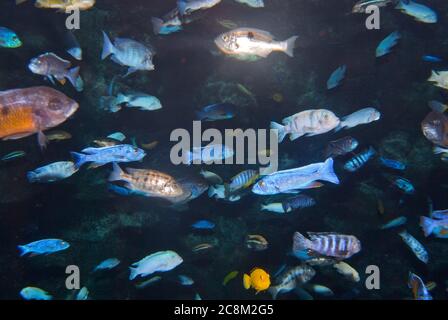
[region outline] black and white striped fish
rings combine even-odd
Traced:
[[[284,293],[289,292],[295,289],[297,285],[302,285],[310,281],[314,277],[316,273],[314,269],[310,265],[303,264],[292,268],[282,273],[276,281],[277,285],[270,287],[268,291],[272,294],[273,299],[275,299],[279,293]]]
[[[316,233],[308,232],[309,239],[305,238],[301,233],[295,232],[293,239],[293,252],[305,250],[309,250],[324,256],[334,257],[344,259],[348,258],[357,253],[361,250],[361,243],[355,236],[338,234],[329,232],[330,233]]]
[[[359,154],[352,158],[344,165],[344,169],[351,172],[354,172],[358,170],[366,164],[376,153],[375,149],[373,147],[369,147],[371,148],[365,150]]]

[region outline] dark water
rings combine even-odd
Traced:
[[[265,0],[266,8],[255,9],[227,0],[209,10],[198,20],[186,26],[182,32],[165,36],[154,36],[149,17],[164,15],[176,5],[174,0],[128,1],[98,0],[94,9],[82,13],[78,39],[83,48],[84,58],[79,64],[85,83],[85,92],[77,93],[69,84],[56,87],[79,102],[80,108],[76,115],[57,128],[72,133],[74,139],[51,143],[44,153],[40,152],[34,137],[0,143],[1,155],[17,150],[27,151],[26,158],[0,164],[0,278],[2,299],[18,299],[20,290],[27,286],[41,287],[60,300],[72,295],[65,287],[65,266],[75,264],[81,269],[81,284],[89,289],[91,299],[192,299],[197,292],[204,299],[271,299],[268,293],[255,294],[242,288],[241,274],[258,266],[273,274],[284,262],[293,267],[301,262],[289,255],[294,231],[334,232],[356,235],[362,242],[362,251],[347,261],[360,272],[361,282],[350,282],[330,268],[319,269],[313,283],[325,285],[334,291],[334,299],[404,299],[412,296],[406,282],[410,271],[420,275],[425,282],[436,281],[437,287],[432,293],[435,299],[446,299],[447,253],[446,239],[425,238],[418,224],[419,216],[427,214],[427,197],[431,197],[437,209],[447,208],[446,188],[447,166],[431,153],[431,144],[422,135],[419,124],[428,112],[427,100],[444,100],[445,93],[426,82],[432,66],[420,59],[425,54],[448,57],[447,4],[434,0],[423,1],[439,13],[439,22],[433,25],[420,23],[390,7],[381,12],[381,30],[369,31],[364,26],[365,15],[349,15],[354,1],[298,0]],[[268,128],[270,122],[310,108],[326,108],[342,116],[367,106],[374,106],[383,113],[381,121],[338,133],[331,133],[281,144],[279,151],[282,170],[324,160],[322,153],[328,142],[349,134],[359,140],[362,148],[371,145],[384,154],[407,162],[408,168],[402,175],[414,182],[417,192],[412,196],[403,196],[381,175],[389,171],[372,162],[357,173],[349,174],[341,168],[347,158],[336,159],[336,170],[343,183],[305,192],[317,199],[317,206],[283,216],[259,211],[260,204],[268,199],[250,194],[235,204],[208,199],[207,193],[190,202],[186,211],[175,210],[149,198],[118,196],[107,191],[108,166],[93,170],[83,169],[69,179],[53,184],[28,184],[25,172],[55,161],[70,160],[70,151],[81,150],[94,139],[120,130],[140,143],[158,140],[160,145],[148,154],[144,161],[130,166],[158,170],[178,176],[197,176],[201,168],[217,172],[226,180],[249,166],[173,166],[169,159],[171,131],[177,128],[191,130],[196,109],[219,100],[229,100],[239,105],[238,116],[233,120],[203,124],[203,128]],[[0,25],[16,30],[25,45],[17,49],[0,49],[0,86],[1,90],[50,84],[27,69],[28,60],[44,52],[52,52],[69,59],[61,40],[65,15],[32,7],[32,3],[15,7],[11,0],[0,3]],[[99,108],[99,98],[104,95],[113,76],[125,72],[123,68],[109,60],[101,61],[102,29],[112,36],[128,37],[156,47],[155,71],[136,73],[121,81],[120,85],[155,95],[162,101],[163,110],[150,112],[126,109],[113,115]],[[281,40],[296,34],[300,35],[294,59],[278,52],[256,62],[244,62],[217,55],[213,39],[226,30],[216,20],[229,19],[239,25],[268,30]],[[137,290],[129,278],[128,266],[153,252],[170,249],[178,252],[185,262],[172,271],[161,275],[163,280],[143,290]],[[421,263],[405,245],[395,229],[380,231],[379,225],[401,215],[408,217],[406,229],[424,244],[431,258],[428,265]],[[62,238],[71,244],[70,249],[53,255],[19,258],[17,245],[45,238]],[[375,60],[375,48],[382,39],[397,29],[404,35],[392,54]],[[381,271],[381,290],[367,290],[364,284],[367,265],[378,265]],[[244,247],[246,234],[261,234],[270,242],[267,251],[251,252]],[[329,73],[346,63],[348,72],[342,86],[332,91],[325,90]],[[116,270],[94,275],[88,274],[100,261],[115,256],[122,262]],[[215,221],[217,227],[211,232],[192,231],[190,225],[198,219]],[[190,251],[194,245],[205,242],[217,244],[211,251],[197,256]],[[190,276],[196,283],[191,287],[180,286],[175,279],[180,273]],[[238,269],[240,275],[225,287],[221,285],[224,275]],[[385,217],[377,213],[377,199],[382,199],[386,209]],[[256,100],[236,88],[238,83],[251,91]],[[298,299],[294,293],[282,295],[281,299]],[[283,102],[274,102],[273,94],[282,94]],[[434,69],[447,68],[443,62]]]

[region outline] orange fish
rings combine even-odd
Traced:
[[[244,274],[243,279],[243,285],[246,290],[250,289],[251,287],[255,289],[257,294],[262,291],[263,291],[267,290],[270,286],[271,285],[270,276],[267,272],[262,269],[258,268],[254,268],[250,273],[250,275],[246,274]]]
[[[45,147],[47,139],[43,133],[43,131],[57,126],[61,124],[76,112],[79,107],[78,103],[57,90],[47,87],[31,87],[24,89],[15,89],[0,92],[0,139],[7,140],[19,139],[37,133],[38,135],[38,141],[41,148]]]

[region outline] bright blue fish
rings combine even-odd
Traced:
[[[422,56],[422,60],[426,62],[438,63],[443,61],[443,59],[436,56],[427,55],[423,55],[425,56]]]
[[[354,172],[358,170],[366,164],[376,153],[375,149],[372,147],[368,148],[370,149],[365,150],[351,159],[344,165],[344,169],[350,172]]]
[[[5,27],[0,27],[0,47],[7,48],[17,48],[22,46],[22,42],[21,41],[15,32]]]
[[[147,155],[143,150],[131,145],[123,144],[108,147],[96,148],[87,148],[81,151],[84,153],[71,152],[77,168],[81,167],[85,163],[92,162],[94,166],[101,166],[113,162],[125,162],[140,161]]]
[[[340,85],[341,82],[344,78],[346,73],[346,69],[347,69],[346,65],[343,65],[336,69],[331,75],[327,82],[327,89],[330,89],[328,90],[335,88]]]
[[[397,44],[399,39],[401,38],[401,34],[397,31],[396,31],[392,33],[382,41],[381,41],[376,50],[376,57],[380,57],[385,55],[391,52],[392,47],[393,47]]]
[[[191,225],[193,228],[198,229],[213,229],[215,226],[216,225],[212,222],[207,220],[200,220]]]
[[[114,268],[120,264],[120,260],[116,258],[110,258],[103,261],[94,268],[93,272],[100,270],[109,270]]]
[[[384,158],[385,157],[380,157],[379,160],[382,165],[389,168],[397,170],[405,170],[406,168],[406,164],[396,160]]]
[[[202,110],[197,112],[197,115],[200,121],[209,121],[224,120],[233,118],[235,114],[235,109],[236,109],[234,105],[227,103],[221,103],[219,104],[215,104],[204,107]]]
[[[389,181],[391,181],[393,185],[394,185],[400,190],[406,194],[410,195],[415,193],[415,189],[412,183],[408,180],[402,177],[388,177]]]
[[[382,230],[391,228],[403,225],[407,223],[407,218],[403,216],[401,216],[397,218],[392,220],[385,224],[380,227]]]
[[[71,246],[66,241],[58,239],[46,239],[37,241],[24,245],[19,245],[18,247],[21,252],[20,256],[23,256],[27,254],[34,255],[49,254],[68,249]]]

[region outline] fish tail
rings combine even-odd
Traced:
[[[33,183],[37,181],[38,180],[37,178],[37,174],[35,172],[31,171],[27,173],[27,178],[30,183]]]
[[[285,130],[285,126],[282,125],[275,122],[271,122],[271,126],[270,124],[271,129],[278,130],[278,142],[281,143],[284,139],[286,135],[287,134]]]
[[[305,250],[310,248],[311,246],[311,242],[300,233],[299,232],[295,232],[293,238],[293,252],[295,252]]]
[[[103,60],[106,58],[110,55],[114,53],[115,48],[114,46],[111,42],[109,38],[105,32],[103,30],[103,35],[104,41],[102,54],[101,59]]]
[[[185,15],[186,14],[187,6],[187,2],[182,0],[178,1],[178,8],[179,12],[181,15]]]
[[[75,152],[71,152],[71,154],[75,163],[75,167],[78,168],[80,168],[83,164],[87,162],[86,157],[84,154],[79,153]]]
[[[118,164],[114,162],[113,165],[113,170],[110,175],[108,179],[109,182],[115,181],[119,181],[123,180],[123,173],[124,173],[122,169],[120,168]]]
[[[279,286],[273,286],[268,289],[268,292],[272,295],[272,299],[275,300],[276,300],[277,296],[279,292],[280,291]]]
[[[246,274],[244,274],[243,277],[243,285],[246,290],[250,289],[251,285],[252,285],[250,276]]]
[[[79,67],[75,67],[71,69],[70,69],[66,75],[66,77],[75,88],[77,87],[77,80],[79,76],[80,67],[78,66]]]
[[[159,18],[155,17],[152,17],[151,20],[153,28],[153,31],[155,35],[159,34],[163,26],[163,20]]]
[[[433,149],[433,153],[436,154],[440,154],[447,153],[447,150],[443,148],[436,146],[438,147],[434,147]]]
[[[100,99],[100,108],[114,113],[119,111],[120,109],[121,111],[121,106],[119,105],[116,97],[112,96],[102,96]]]
[[[341,120],[339,124],[334,130],[335,132],[339,132],[341,130],[345,127],[345,125],[342,119]]]
[[[339,184],[340,183],[339,179],[335,173],[333,167],[334,161],[332,158],[328,158],[325,162],[323,166],[320,171],[320,176],[319,180],[324,180],[335,184]]]
[[[427,80],[430,82],[438,82],[440,77],[439,76],[438,72],[433,70],[432,70],[430,78]]]
[[[284,51],[288,56],[293,57],[294,57],[294,52],[295,44],[296,40],[300,37],[296,36],[293,36],[286,40],[285,40],[284,44],[285,48]]]
[[[427,237],[432,234],[433,231],[435,226],[434,221],[432,219],[422,216],[420,218],[420,226],[422,227],[425,237]]]
[[[137,272],[137,268],[131,267],[129,267],[130,273],[129,280],[132,280],[136,278],[138,274]]]
[[[27,247],[23,245],[19,245],[18,248],[20,251],[20,256],[22,256],[26,255],[29,251]]]

